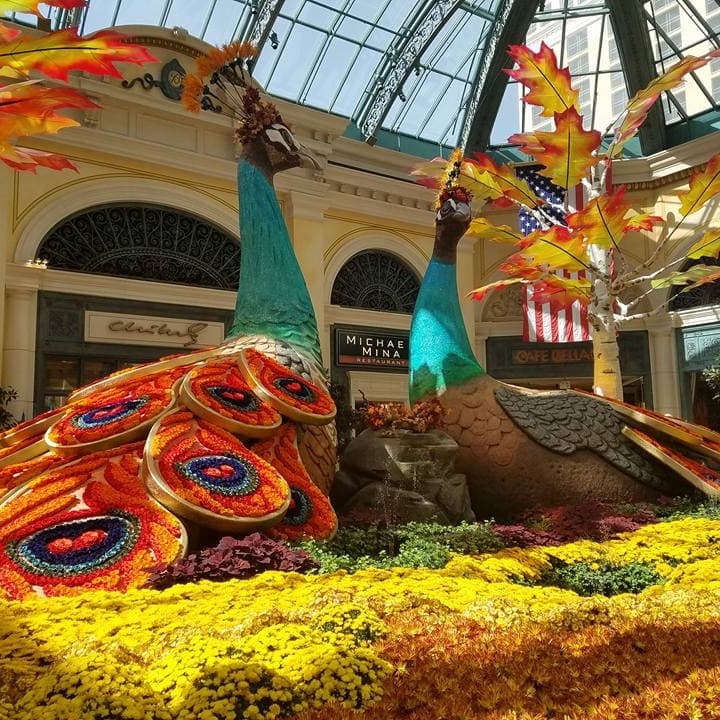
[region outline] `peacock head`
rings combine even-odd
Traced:
[[[471,197],[469,192],[461,186],[451,186],[443,189],[438,198],[436,205],[436,226],[434,256],[446,262],[454,262],[458,243],[468,229],[472,218],[470,203]]]
[[[264,128],[257,140],[262,146],[271,171],[273,173],[299,166],[310,166],[317,170],[319,165],[312,153],[299,143],[289,128],[278,115],[279,120]]]
[[[254,58],[257,52],[253,46],[247,43],[236,42],[215,49],[197,59],[197,73],[188,73],[184,78],[183,103],[188,110],[195,111],[205,110],[231,117],[235,127],[234,133],[236,141],[242,146],[241,156],[257,165],[269,176],[280,171],[307,164],[319,169],[319,165],[310,152],[300,145],[272,102],[262,97],[250,74]]]

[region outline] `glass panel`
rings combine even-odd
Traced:
[[[315,27],[330,28],[340,17],[336,11],[330,10],[311,1],[307,1],[303,6],[299,14],[299,19]]]
[[[204,35],[203,39],[212,44],[221,44],[228,41],[237,34],[237,30],[246,19],[249,13],[249,9],[246,5],[235,0],[217,0],[216,4]]]
[[[177,26],[185,28],[192,35],[200,37],[204,26],[207,20],[209,12],[212,6],[212,0],[193,0],[192,12],[188,12],[187,4],[185,0],[173,0],[166,19],[164,25],[171,28]],[[227,43],[230,39],[229,35],[233,28],[228,28],[228,35],[225,40]]]
[[[83,33],[89,33],[104,28],[109,27],[112,23],[115,12],[120,0],[103,0],[99,2],[94,0],[89,4],[84,16]]]
[[[364,47],[360,53],[337,99],[330,110],[339,114],[349,116],[353,113],[359,98],[371,76],[375,71],[382,57],[381,53]]]
[[[359,47],[347,41],[336,38],[332,38],[328,46],[327,51],[319,66],[312,83],[309,89],[301,100],[312,106],[323,107],[336,95],[344,80],[351,70],[354,57]]]
[[[507,143],[507,139],[511,135],[521,131],[521,119],[519,94],[519,85],[514,82],[510,82],[507,86],[501,102],[497,117],[492,129],[490,136],[490,143],[495,145]]]
[[[82,385],[87,384],[115,372],[117,365],[117,361],[113,359],[85,359],[83,363],[82,372]]]
[[[44,386],[48,394],[67,394],[80,385],[80,362],[78,358],[72,358],[57,356],[46,356]]]
[[[267,89],[272,93],[288,98],[296,99],[306,80],[313,66],[317,54],[325,42],[327,36],[320,32],[296,24],[283,48],[276,66],[273,72]]]
[[[122,0],[117,18],[114,25],[138,24],[161,25],[162,13],[167,0]],[[93,4],[101,4],[94,0]]]

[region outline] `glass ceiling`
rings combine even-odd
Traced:
[[[312,0],[90,0],[83,16],[67,19],[67,11],[55,11],[54,23],[79,22],[83,33],[114,25],[143,24],[182,28],[214,45],[238,38],[255,41],[261,49],[252,74],[273,95],[352,119],[349,135],[417,154],[437,154],[439,149],[463,143],[470,148],[501,146],[512,132],[547,128],[549,121],[519,101],[520,87],[502,74],[507,44],[525,42],[536,50],[544,40],[571,69],[579,94],[586,126],[604,130],[634,92],[686,54],[702,54],[719,46],[720,0],[647,0],[639,3],[616,0]],[[642,140],[644,152],[653,151],[720,127],[720,57],[691,75],[679,89],[662,97],[661,131]]]

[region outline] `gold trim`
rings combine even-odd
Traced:
[[[672,174],[659,177],[653,177],[651,180],[625,183],[619,183],[625,186],[628,191],[632,191],[650,189],[656,189],[666,185],[670,185],[680,180],[686,179],[696,172],[701,171],[707,166],[707,163],[701,163],[701,164],[680,170]]]
[[[196,59],[205,53],[184,43],[178,40],[173,40],[166,38],[160,38],[152,36],[128,36],[125,40],[125,42],[153,47],[157,47],[177,52],[192,57]]]
[[[45,453],[49,449],[44,437],[38,441],[20,449],[15,452],[8,455],[0,460],[0,468],[28,461],[37,457]]]

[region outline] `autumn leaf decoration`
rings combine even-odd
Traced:
[[[128,62],[140,65],[156,59],[143,47],[126,42],[125,36],[115,31],[106,30],[82,38],[73,27],[37,37],[28,37],[0,22],[0,78],[8,78],[10,82],[0,80],[0,160],[14,169],[35,171],[40,166],[56,170],[68,168],[75,169],[72,163],[60,155],[18,147],[16,143],[21,138],[56,132],[61,129],[78,125],[78,121],[60,113],[65,110],[93,108],[97,105],[79,91],[65,85],[44,85],[30,75],[43,75],[52,81],[67,82],[70,72],[76,71],[121,78],[122,74],[115,64]],[[0,0],[0,11],[39,13],[37,0]],[[82,7],[86,4],[80,0],[44,0],[43,4],[66,9]]]

